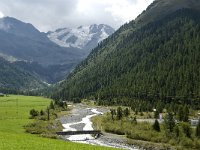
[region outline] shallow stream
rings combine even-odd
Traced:
[[[63,131],[67,131],[90,130],[94,130],[92,126],[91,118],[97,115],[101,115],[104,113],[102,112],[101,112],[95,108],[91,108],[83,107],[81,104],[80,106],[76,106],[72,112],[72,114],[71,116],[67,116],[61,119],[62,124],[64,128]],[[81,135],[77,135],[65,136],[65,139],[68,140],[75,142],[83,143],[88,144],[104,146],[111,147],[119,148],[123,149],[138,150],[132,146],[127,145],[124,141],[118,138],[119,139],[112,138],[112,136],[106,137],[106,135],[96,139],[93,136],[89,134],[83,134]]]

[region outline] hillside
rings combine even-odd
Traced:
[[[32,25],[33,24],[23,22],[15,18],[9,17],[0,18],[0,56],[16,65],[22,69],[28,72],[40,80],[52,84],[58,82],[62,80],[73,70],[75,66],[79,63],[87,56],[91,49],[97,46],[99,42],[113,33],[114,31],[111,27],[104,25],[94,25],[89,28],[84,27],[80,27],[77,29],[60,29],[53,32],[48,32],[48,34],[41,32]],[[60,42],[67,42],[68,46],[59,45]],[[77,37],[77,42],[73,44],[73,37]],[[60,40],[58,43],[54,40]]]
[[[174,12],[183,8],[190,8],[196,10],[200,10],[200,1],[198,0],[154,0],[152,4],[145,10],[147,11],[143,11],[143,13],[137,17],[135,21],[139,26],[149,23],[153,21],[158,20]]]
[[[39,80],[34,76],[28,72],[18,67],[12,63],[9,62],[0,57],[0,65],[1,63],[0,72],[0,90],[3,89],[8,89],[25,90],[30,90],[34,89],[43,88],[48,86]]]
[[[180,9],[162,18],[148,24],[138,27],[134,21],[124,25],[109,38],[92,51],[88,58],[79,65],[66,81],[62,83],[59,91],[52,96],[56,99],[64,98],[62,99],[82,98],[92,96],[105,100],[110,100],[116,98],[120,98],[125,97],[129,98],[134,97],[141,97],[145,95],[153,95],[158,98],[167,97],[196,97],[200,95],[200,60],[199,62],[200,54],[199,34],[200,32],[200,13],[194,9]],[[148,9],[145,13],[149,13]]]
[[[46,34],[39,31],[32,25],[28,23],[25,23],[21,21],[11,17],[5,17],[0,19],[0,41],[1,43],[0,48],[0,52],[6,55],[14,57],[19,60],[33,61],[38,63],[44,66],[46,66],[58,64],[64,64],[73,62],[80,59],[81,55],[77,49],[70,49],[62,48],[57,45],[49,40],[46,36]]]
[[[37,75],[36,77],[43,81],[50,83],[54,83],[64,79],[64,78],[74,67],[77,64],[83,59],[83,53],[79,49],[75,48],[63,48],[54,43],[47,38],[46,34],[39,31],[32,25],[28,23],[25,23],[21,21],[11,17],[0,18],[0,56],[9,61],[13,62],[17,62],[18,65],[20,61],[20,66],[24,69],[29,68],[27,70],[30,74]],[[45,76],[44,74],[45,71]]]

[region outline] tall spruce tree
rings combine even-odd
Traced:
[[[117,109],[117,119],[120,120],[121,120],[123,115],[122,109],[123,108],[119,107]]]
[[[196,134],[195,132],[196,137],[200,138],[200,118],[198,124],[196,128]]]
[[[174,126],[175,128],[175,124],[174,115],[172,113],[168,113],[165,119],[165,123],[164,121],[166,129],[170,131],[168,132],[173,132]]]
[[[160,126],[158,120],[156,119],[153,125],[153,129],[159,132],[160,132]]]

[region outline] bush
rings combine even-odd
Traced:
[[[191,138],[192,131],[189,123],[181,123],[181,126],[185,135],[189,138]]]
[[[200,149],[200,140],[199,139],[195,139],[194,142],[194,144],[195,148]]]
[[[39,115],[39,112],[34,109],[31,109],[30,112],[31,118],[34,118]]]
[[[40,112],[41,117],[42,116],[46,114],[45,113],[42,109]]]
[[[64,109],[62,110],[67,110],[67,103],[63,101],[59,100],[60,101],[55,101],[55,104],[60,107]]]
[[[174,128],[175,137],[178,138],[180,135],[180,130],[178,125],[177,124]]]
[[[62,126],[60,122],[54,121],[47,122],[45,121],[38,120],[33,123],[31,123],[25,126],[26,133],[27,132],[33,134],[41,134],[46,136],[51,135],[49,136],[56,135],[55,133],[58,131],[60,131],[62,128]]]
[[[117,127],[112,127],[107,125],[106,127],[105,125],[105,131],[107,132],[116,134],[121,135],[125,135],[124,129],[123,131],[121,128]]]
[[[189,147],[193,147],[193,141],[190,139],[186,137],[182,137],[180,144],[183,146]]]

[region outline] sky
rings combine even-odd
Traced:
[[[33,24],[36,28],[43,32],[52,31],[59,28],[67,27],[74,28],[82,25],[101,24],[107,24],[111,26],[116,29],[125,23],[130,21],[136,18],[142,11],[146,9],[147,6],[153,2],[153,0],[0,0],[0,18],[7,16],[13,17],[25,22]]]

